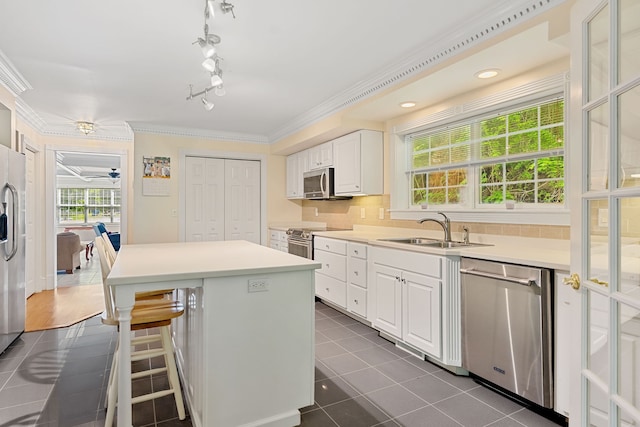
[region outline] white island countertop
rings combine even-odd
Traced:
[[[119,253],[127,256],[118,256],[108,277],[108,283],[115,286],[140,282],[171,281],[254,274],[263,274],[275,271],[290,271],[305,270],[320,267],[320,263],[242,240],[235,241],[166,243],[133,245],[123,245]],[[143,253],[144,257],[136,256]]]

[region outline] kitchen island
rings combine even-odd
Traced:
[[[185,305],[185,314],[176,322],[173,334],[184,393],[194,426],[261,426],[284,427],[299,425],[300,419],[299,408],[314,404],[314,270],[321,266],[316,262],[245,241],[224,241],[129,245],[121,248],[106,282],[116,290],[116,305],[119,313],[120,329],[118,395],[118,426],[131,426],[130,340],[130,318],[135,292],[171,288],[179,289]]]

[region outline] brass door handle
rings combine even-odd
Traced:
[[[608,282],[598,280],[597,278],[590,278],[589,280],[599,285],[603,286],[608,287]]]
[[[563,283],[566,285],[571,285],[571,286],[574,290],[578,290],[580,287],[580,278],[578,274],[574,273],[570,275],[570,276],[563,279]]]

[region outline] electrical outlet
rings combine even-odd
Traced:
[[[607,227],[608,225],[608,209],[606,208],[601,208],[597,210],[598,218],[598,226],[601,227]]]
[[[248,292],[261,292],[268,291],[270,286],[270,279],[249,279],[248,282]]]
[[[316,207],[314,212],[316,217],[319,215],[318,208]]]
[[[364,207],[360,209],[360,217],[361,219],[365,219],[366,215],[365,213],[365,209]]]
[[[384,208],[380,207],[379,210],[379,219],[382,220],[384,219],[385,211],[384,213]]]

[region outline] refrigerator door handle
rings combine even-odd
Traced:
[[[8,189],[11,193],[12,199],[12,215],[11,220],[12,226],[11,235],[12,247],[11,252],[8,252],[5,243],[5,252],[4,257],[5,261],[8,261],[14,257],[17,252],[18,248],[17,225],[17,221],[19,213],[18,198],[18,193],[15,187],[11,183],[6,183],[3,189],[3,199]]]

